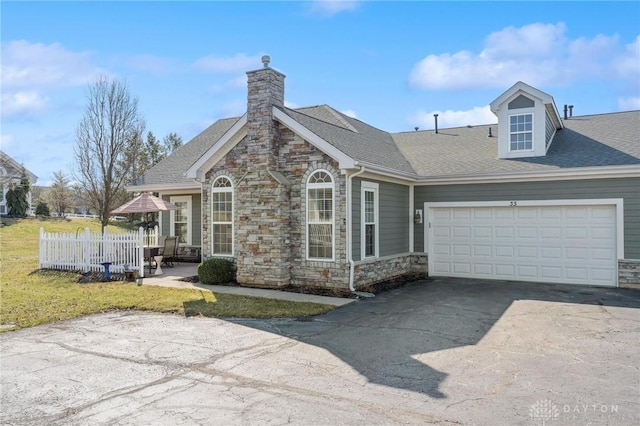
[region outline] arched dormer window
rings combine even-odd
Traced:
[[[212,251],[213,255],[226,256],[232,256],[234,252],[234,243],[233,202],[233,186],[229,178],[220,175],[214,182],[212,186]]]
[[[311,174],[307,182],[307,259],[314,260],[334,260],[334,184],[332,176],[329,172],[322,170],[318,170]]]

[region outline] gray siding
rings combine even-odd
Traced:
[[[379,248],[381,257],[403,253],[407,253],[409,249],[409,194],[410,188],[407,186],[368,179],[362,179],[354,178],[353,183],[352,216],[353,222],[352,239],[353,243],[352,254],[354,260],[361,260],[361,184],[363,180],[377,183],[379,187]]]
[[[604,179],[539,182],[489,184],[475,184],[431,186],[415,186],[415,202],[417,208],[422,208],[425,202],[448,202],[534,200],[624,198],[624,246],[626,259],[640,259],[640,178],[619,178],[615,179]],[[415,252],[424,251],[424,225],[415,225]]]

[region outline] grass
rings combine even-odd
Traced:
[[[38,325],[113,310],[141,310],[180,314],[187,316],[265,318],[272,317],[298,317],[318,315],[330,311],[334,306],[311,303],[304,303],[215,293],[204,290],[143,286],[125,282],[82,284],[77,283],[78,274],[66,272],[38,270],[39,227],[44,227],[47,232],[75,232],[88,226],[93,231],[99,231],[100,225],[98,221],[83,219],[68,221],[44,221],[36,219],[9,220],[9,225],[0,228],[0,332]]]

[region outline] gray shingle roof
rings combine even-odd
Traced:
[[[557,132],[546,156],[514,159],[497,159],[497,124],[443,129],[437,135],[432,131],[404,132],[391,135],[418,175],[433,177],[451,177],[459,175],[522,172],[549,171],[570,168],[622,165],[640,165],[640,111],[574,117],[563,121],[565,128]],[[487,137],[491,126],[493,137]]]
[[[283,108],[284,113],[353,159],[404,173],[428,177],[452,177],[461,175],[550,171],[568,168],[621,165],[640,165],[640,111],[574,117],[564,121],[564,129],[558,131],[546,156],[540,157],[513,159],[497,159],[497,124],[441,129],[437,135],[432,131],[405,132],[390,134],[339,112],[326,105],[295,109]],[[184,173],[237,122],[238,117],[219,120],[148,171],[138,185],[191,184],[192,180],[184,177]],[[490,127],[494,137],[487,137]]]
[[[186,178],[184,174],[207,150],[231,128],[239,118],[232,118],[222,119],[217,121],[184,145],[179,148],[170,155],[151,168],[137,183],[139,185],[152,185],[188,183],[192,183],[193,179]]]
[[[326,105],[293,110],[285,108],[284,112],[305,127],[347,155],[355,160],[369,163],[407,173],[413,173],[412,167],[399,149],[390,134],[367,124],[359,120],[345,115]],[[332,118],[327,118],[330,113]],[[331,121],[322,121],[326,119]],[[339,122],[335,122],[337,118]]]

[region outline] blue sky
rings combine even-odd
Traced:
[[[39,176],[38,184],[49,185],[53,171],[72,172],[75,130],[84,113],[87,87],[101,74],[126,82],[147,122],[147,129],[160,138],[174,131],[186,142],[219,118],[242,115],[246,107],[246,71],[261,68],[260,56],[270,54],[272,67],[286,74],[285,102],[290,107],[326,104],[379,128],[392,132],[433,128],[433,113],[439,113],[439,128],[496,122],[487,105],[519,79],[553,96],[559,109],[565,104],[574,104],[574,115],[580,115],[640,109],[640,2],[384,2],[380,1],[180,2],[1,2],[1,78],[2,88],[1,149]]]

